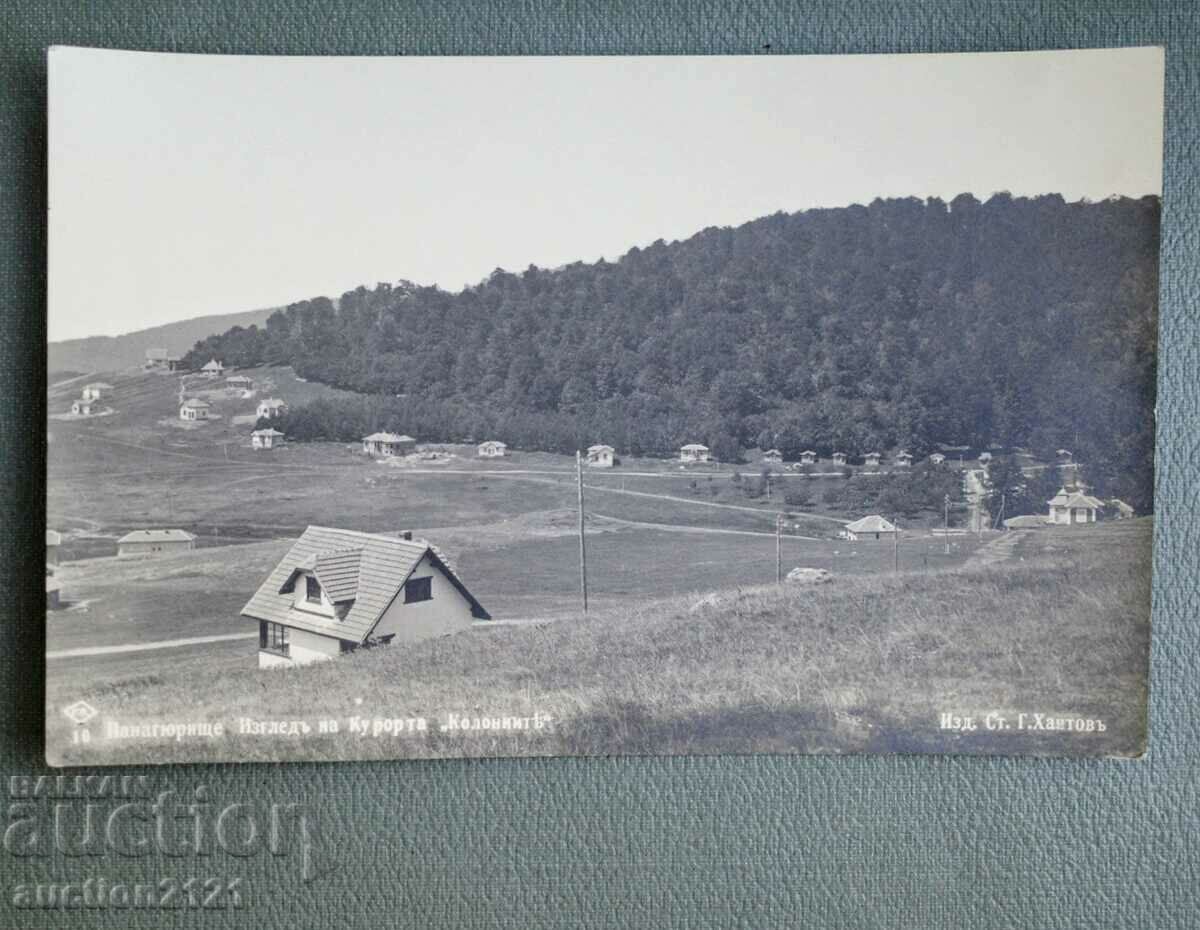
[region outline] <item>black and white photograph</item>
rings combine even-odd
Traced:
[[[46,620],[46,759],[52,766],[603,755],[935,753],[1138,758],[1147,749],[1164,71],[1162,48],[924,55],[676,57],[330,58],[185,55],[56,47],[49,51]]]

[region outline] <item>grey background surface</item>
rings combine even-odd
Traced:
[[[0,849],[0,926],[157,926],[166,916],[160,911],[18,912],[10,904],[14,884],[39,879],[241,876],[249,892],[247,910],[180,913],[177,921],[215,926],[630,926],[997,927],[1191,927],[1200,919],[1200,825],[1198,821],[1197,592],[1200,542],[1195,471],[1200,403],[1198,286],[1200,190],[1194,167],[1200,151],[1200,19],[1190,3],[1054,2],[543,4],[484,2],[469,5],[203,1],[165,3],[24,3],[0,10],[0,371],[3,465],[0,773],[41,773],[43,601],[38,556],[43,528],[45,47],[56,43],[171,51],[312,54],[450,54],[819,53],[1005,50],[1147,44],[1167,46],[1167,121],[1163,227],[1156,578],[1150,755],[1138,762],[887,757],[867,758],[737,757],[192,767],[144,769],[157,790],[189,791],[203,783],[216,805],[297,801],[320,812],[322,876],[304,883],[295,857],[18,857]]]

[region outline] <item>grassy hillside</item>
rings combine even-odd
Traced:
[[[147,348],[163,348],[182,357],[198,341],[216,332],[239,326],[263,325],[277,307],[235,313],[204,316],[162,325],[117,336],[97,336],[48,343],[48,370],[52,375],[57,372],[90,372],[119,370],[143,365]]]
[[[757,586],[615,607],[545,625],[485,628],[412,646],[382,649],[291,672],[257,672],[245,667],[201,674],[150,674],[99,685],[78,694],[123,723],[223,721],[229,731],[217,740],[140,740],[70,744],[71,724],[49,707],[47,743],[55,763],[228,760],[638,753],[932,751],[1137,755],[1143,750],[1149,640],[1150,520],[1042,530],[1001,537],[1009,557],[953,570],[839,577],[821,589]],[[442,730],[451,713],[472,717],[550,717],[542,730]],[[238,734],[236,718],[306,721],[313,730],[306,738]],[[350,717],[428,721],[427,730],[361,737],[347,732]],[[1105,729],[1086,732],[1034,729],[1035,715],[1102,721]],[[961,732],[939,726],[943,713],[970,716],[978,728]],[[1009,729],[987,730],[982,721],[989,712],[1004,715]],[[318,718],[339,719],[339,734],[317,734]]]

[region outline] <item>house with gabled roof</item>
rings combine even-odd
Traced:
[[[193,549],[196,537],[187,531],[180,529],[148,529],[132,531],[118,539],[118,556],[122,558],[166,555],[186,551]]]
[[[877,540],[884,534],[893,534],[897,532],[897,527],[880,515],[870,515],[848,524],[844,528],[846,533],[851,534],[851,539],[873,534]]]
[[[895,457],[894,463],[896,467],[903,468],[907,468],[911,467],[913,456],[906,451],[900,451]]]
[[[261,401],[256,410],[258,418],[272,419],[285,413],[287,409],[286,403],[281,399],[273,397],[269,397]]]
[[[145,351],[145,367],[173,371],[178,368],[180,361],[180,356],[172,355],[166,348],[150,348]]]
[[[363,438],[363,453],[370,455],[387,457],[405,455],[414,451],[416,447],[416,440],[411,436],[386,432],[377,432]]]
[[[801,465],[812,465],[817,463],[817,453],[812,450],[805,450],[800,454],[799,461]]]
[[[447,558],[426,540],[332,528],[309,526],[242,609],[241,616],[259,623],[259,668],[292,667],[330,659],[360,648],[417,641],[468,630],[474,621],[492,618],[464,583]]]
[[[91,401],[99,400],[104,392],[113,390],[112,385],[102,382],[93,382],[84,386],[81,393],[82,400]]]
[[[837,451],[832,454],[832,461],[835,466],[846,466],[848,459],[847,454],[843,452]]]
[[[881,456],[879,452],[871,452],[864,455],[864,465],[869,468],[878,468],[880,464]]]
[[[239,390],[252,390],[255,383],[253,379],[244,375],[234,375],[225,379],[226,386]]]
[[[254,430],[251,434],[251,448],[258,450],[267,450],[281,446],[285,444],[285,434],[273,428]]]
[[[709,447],[698,443],[691,443],[681,446],[680,451],[679,461],[685,463],[701,463],[710,461],[710,452]]]
[[[1103,502],[1077,489],[1060,488],[1055,497],[1048,501],[1049,511],[1047,522],[1056,525],[1071,525],[1096,522],[1098,512],[1104,508]]]
[[[99,403],[93,399],[85,398],[81,398],[73,401],[71,408],[71,414],[79,416],[90,416],[100,408]]]
[[[477,451],[478,456],[488,458],[503,457],[507,455],[507,445],[503,442],[496,440],[489,440],[478,444]]]
[[[781,451],[777,449],[771,449],[766,451],[762,455],[762,462],[765,464],[781,464],[783,461],[783,456]]]
[[[210,414],[210,405],[205,401],[195,398],[189,398],[180,406],[179,415],[181,420],[191,421],[204,420],[208,419]]]
[[[929,460],[933,465],[942,465],[946,460],[946,456],[940,452],[936,452],[930,455]]]
[[[615,463],[615,451],[613,447],[607,445],[599,444],[588,448],[585,459],[585,463],[590,467],[612,468]]]
[[[221,377],[225,369],[222,363],[213,358],[201,368],[201,373],[206,377],[210,379],[215,379]]]

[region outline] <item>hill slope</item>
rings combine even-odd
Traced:
[[[263,324],[276,307],[230,314],[210,315],[162,325],[114,337],[99,336],[48,343],[48,371],[52,373],[69,371],[86,372],[119,370],[140,365],[144,362],[146,348],[164,348],[173,354],[182,356],[198,341],[216,332],[239,326],[246,327]]]

